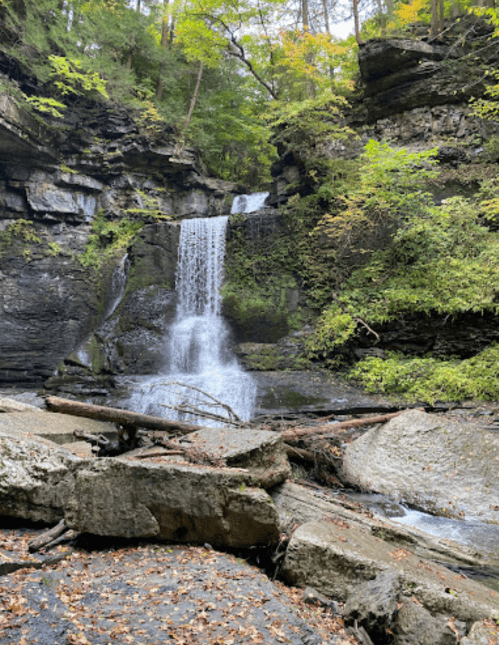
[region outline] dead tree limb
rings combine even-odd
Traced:
[[[199,394],[205,398],[199,398],[192,403],[188,402],[186,403],[182,402],[176,405],[171,405],[160,403],[162,407],[168,408],[178,412],[221,422],[225,424],[234,425],[240,427],[247,427],[252,424],[242,421],[239,417],[229,405],[224,403],[207,392],[195,386],[175,381],[160,384],[166,386],[175,386],[183,388]],[[196,407],[194,403],[215,408],[220,408],[227,413],[227,417]]]
[[[281,435],[286,443],[293,443],[312,435],[321,435],[333,432],[365,426],[371,425],[379,423],[383,423],[402,414],[405,410],[393,413],[385,414],[379,416],[359,419],[355,419],[325,426],[308,427],[283,431]]]
[[[43,548],[55,540],[67,531],[69,530],[63,518],[56,526],[45,532],[33,539],[28,542],[28,548],[31,553],[36,552]]]
[[[49,396],[45,399],[46,406],[49,411],[83,417],[120,424],[126,427],[141,428],[147,428],[153,430],[163,430],[180,434],[188,434],[200,430],[203,426],[195,425],[180,421],[175,421],[120,409],[101,406]]]

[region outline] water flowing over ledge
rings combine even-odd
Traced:
[[[231,408],[240,420],[248,421],[251,417],[256,399],[256,386],[251,377],[243,371],[228,348],[229,330],[220,314],[221,304],[220,288],[222,283],[226,231],[228,216],[212,218],[199,218],[182,220],[181,227],[176,283],[178,301],[175,321],[170,329],[169,338],[165,343],[168,356],[168,366],[164,374],[148,378],[137,387],[130,400],[130,408],[140,412],[212,426],[220,425],[220,421],[203,419],[182,409],[186,404],[204,411],[227,416],[213,398]]]
[[[236,196],[232,204],[231,214],[240,213],[244,213],[246,214],[256,212],[264,208],[265,208],[265,203],[269,195],[269,192],[258,192],[260,193],[255,193]]]

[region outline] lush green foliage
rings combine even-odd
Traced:
[[[318,113],[312,114],[305,102],[348,93],[356,67],[355,47],[351,41],[341,43],[326,33],[298,29],[283,19],[283,0],[265,0],[259,3],[228,0],[178,0],[161,4],[147,2],[141,7],[133,7],[124,0],[79,0],[63,6],[52,0],[4,0],[0,7],[2,22],[2,46],[16,56],[46,84],[44,91],[31,93],[25,99],[38,112],[54,117],[64,116],[64,106],[74,94],[110,96],[110,100],[119,104],[127,102],[137,107],[145,116],[154,113],[156,122],[160,119],[176,128],[182,144],[188,141],[200,146],[210,171],[222,177],[259,186],[269,182],[269,167],[276,155],[271,126],[279,121],[289,105],[289,114],[307,113],[315,119],[316,128],[320,122]]]
[[[499,399],[499,345],[493,345],[472,358],[465,360],[439,360],[435,358],[408,358],[396,353],[390,353],[385,359],[369,357],[359,363],[350,371],[349,376],[358,380],[368,391],[400,395],[409,400],[434,403],[439,400],[444,401],[457,401],[468,399],[495,400]]]
[[[332,252],[336,253],[337,261],[345,257],[354,250],[358,253],[362,248],[362,242],[376,230],[408,216],[416,217],[424,213],[430,200],[429,196],[424,189],[424,181],[436,174],[431,169],[436,151],[431,150],[420,153],[410,153],[403,149],[393,149],[386,144],[372,140],[365,146],[363,154],[355,164],[344,165],[343,172],[339,171],[333,181],[327,179],[318,190],[318,196],[329,201],[329,206],[317,225],[316,233],[327,238]]]
[[[325,309],[317,321],[315,332],[308,345],[310,356],[324,360],[326,365],[337,366],[360,327],[373,327],[414,314],[454,316],[468,312],[499,314],[499,237],[489,227],[496,228],[499,215],[499,183],[497,178],[484,179],[474,197],[453,197],[436,206],[425,189],[425,182],[436,180],[429,159],[417,159],[400,151],[390,151],[389,147],[370,144],[357,169],[353,166],[350,173],[345,175],[342,187],[329,203],[335,210],[320,221],[311,237],[323,237],[323,266],[327,266],[326,257],[331,249],[337,262],[347,262],[340,283],[333,286],[336,293],[332,304],[327,304],[327,282],[323,288]],[[494,363],[499,349],[492,348],[474,358],[464,361],[429,358],[408,358],[392,353],[385,359],[371,357],[362,362],[350,373],[372,391],[401,394],[413,400],[460,399],[469,397],[490,398],[497,396],[499,381]],[[357,253],[362,249],[360,231],[364,228],[374,230],[389,221],[390,233],[377,249],[368,248],[351,263],[343,251],[347,245]]]
[[[340,299],[345,306],[370,322],[383,323],[406,312],[443,313],[452,315],[465,312],[499,311],[498,293],[499,277],[499,239],[480,223],[477,214],[477,206],[463,198],[451,198],[440,207],[429,207],[425,213],[410,217],[397,231],[389,247],[375,253],[368,264],[354,273],[344,286]]]
[[[338,305],[334,305],[330,308],[325,310],[317,321],[314,334],[310,339],[308,343],[308,350],[311,357],[323,359],[328,367],[333,367],[338,366],[341,362],[341,349],[353,334],[354,334],[357,324],[350,314],[343,311]]]
[[[123,251],[137,232],[143,226],[143,222],[124,219],[118,221],[114,221],[106,219],[103,213],[98,213],[92,224],[92,232],[88,239],[84,253],[79,256],[80,263],[85,266],[97,269],[108,259],[117,253]]]

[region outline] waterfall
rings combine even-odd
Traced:
[[[120,303],[125,292],[128,274],[128,252],[122,258],[118,266],[114,269],[111,280],[110,299],[110,304],[104,318],[107,319],[113,314]]]
[[[231,214],[240,213],[252,213],[265,208],[265,203],[269,195],[268,191],[236,196],[232,204]]]
[[[228,216],[211,218],[199,218],[183,220],[181,226],[176,282],[178,302],[175,320],[171,327],[167,346],[169,362],[166,374],[150,379],[133,393],[130,403],[133,409],[145,413],[212,426],[221,425],[220,421],[197,418],[194,414],[169,407],[189,405],[225,416],[223,408],[215,405],[215,399],[230,407],[241,420],[250,420],[256,396],[256,388],[251,377],[243,371],[228,348],[228,329],[221,315],[221,300],[220,289],[222,282],[226,231]]]

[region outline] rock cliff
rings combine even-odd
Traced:
[[[197,152],[187,147],[178,151],[173,131],[135,119],[129,111],[81,99],[68,107],[63,119],[46,119],[43,123],[24,110],[13,98],[3,94],[0,98],[0,304],[0,385],[42,385],[69,356],[65,371],[73,371],[73,381],[81,381],[81,369],[94,390],[96,374],[102,385],[109,382],[108,374],[121,369],[143,369],[157,364],[153,347],[147,350],[149,330],[165,326],[158,309],[173,299],[177,228],[174,222],[183,217],[208,216],[228,212],[235,186],[205,177]],[[111,313],[109,304],[119,296],[114,285],[119,270],[129,272],[128,295],[135,292],[125,308],[109,360],[99,353],[111,325],[101,327]],[[0,73],[15,73],[22,88],[37,81],[24,75],[14,60],[0,57]],[[126,263],[124,257],[129,239],[143,226],[130,249]],[[102,336],[91,334],[100,328]],[[115,357],[119,345],[121,358]]]

